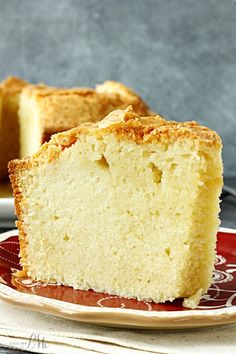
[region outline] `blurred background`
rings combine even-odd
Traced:
[[[226,176],[236,176],[236,16],[236,0],[179,0],[118,0],[39,0],[0,0],[0,80],[9,75],[19,76],[33,83],[44,82],[49,85],[68,86],[92,86],[107,79],[121,81],[135,90],[148,102],[151,108],[169,119],[180,120],[195,120],[217,131],[223,139],[224,145],[223,156]]]

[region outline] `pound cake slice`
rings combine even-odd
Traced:
[[[219,197],[222,185],[221,140],[215,132],[194,122],[181,123],[166,121],[159,116],[140,117],[129,106],[127,109],[114,111],[99,123],[87,123],[66,132],[54,135],[49,142],[44,144],[34,156],[28,159],[11,161],[9,165],[10,178],[13,186],[19,229],[21,263],[23,267],[22,275],[45,282],[53,282],[67,285],[79,289],[93,289],[97,291],[142,300],[151,300],[155,302],[163,302],[177,298],[185,298],[185,307],[196,307],[202,293],[206,291],[211,283],[215,256],[216,233],[218,227]]]
[[[1,89],[2,93],[2,117],[0,129],[0,180],[8,179],[8,172],[7,168],[8,162],[12,159],[19,157],[19,131],[18,114],[19,98],[21,91],[27,84],[26,82],[18,78],[14,77],[9,77],[0,84]]]
[[[0,128],[1,130],[2,118],[2,90],[0,86]],[[0,141],[1,143],[1,139]]]
[[[105,81],[102,85],[98,85],[96,89],[84,88],[79,88],[65,89],[48,87],[43,85],[35,86],[29,86],[24,89],[21,95],[19,113],[20,125],[21,157],[29,156],[36,152],[43,143],[49,140],[52,134],[67,130],[75,127],[84,122],[95,122],[100,120],[115,109],[125,109],[130,103],[138,114],[145,115],[149,115],[149,108],[138,95],[124,85],[120,83],[112,81]]]
[[[0,129],[1,127],[1,123],[2,109],[2,89],[0,86]]]

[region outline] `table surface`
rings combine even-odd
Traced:
[[[221,212],[220,216],[221,220],[221,226],[224,227],[235,228],[236,230],[236,199],[230,196],[226,196],[228,197],[224,198],[221,204]],[[20,354],[29,353],[29,352],[18,350],[0,347],[0,354],[14,354],[12,353]],[[225,180],[225,185],[230,186],[236,188],[236,177],[226,177]],[[0,233],[8,230],[5,229],[0,229]]]

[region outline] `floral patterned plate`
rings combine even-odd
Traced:
[[[19,247],[17,229],[0,235],[0,299],[12,304],[36,311],[38,311],[73,320],[101,325],[123,327],[161,329],[174,329],[193,328],[226,324],[236,322],[236,268],[236,230],[226,229],[222,229],[218,232],[217,253],[213,282],[207,294],[203,296],[199,305],[194,311],[182,307],[180,299],[171,303],[157,304],[150,302],[138,301],[134,299],[127,299],[102,293],[98,293],[91,290],[87,291],[75,290],[73,288],[60,285],[50,284],[45,285],[26,278],[18,278],[14,276],[15,271],[20,268],[18,255]]]

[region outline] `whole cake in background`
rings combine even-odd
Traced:
[[[87,123],[66,132],[54,135],[49,142],[44,144],[31,158],[9,162],[9,169],[15,200],[18,221],[21,263],[23,267],[21,275],[48,283],[60,283],[79,289],[92,289],[129,298],[159,302],[171,301],[177,298],[185,298],[184,306],[193,308],[197,306],[202,293],[206,292],[211,283],[215,257],[216,235],[219,223],[219,198],[222,182],[221,140],[215,132],[194,122],[179,123],[165,120],[158,116],[141,117],[130,107],[125,110],[115,110],[99,123]]]
[[[97,85],[95,89],[85,88],[77,88],[65,89],[42,86],[34,86],[30,85],[24,88],[21,95],[19,109],[20,137],[20,157],[29,156],[36,152],[44,141],[48,141],[52,134],[73,128],[84,122],[95,122],[100,120],[109,113],[115,109],[124,109],[131,103],[137,113],[143,115],[148,115],[150,111],[148,107],[138,95],[124,85],[120,83],[112,81],[107,81],[100,85]]]
[[[0,85],[2,93],[2,102],[0,134],[0,180],[8,179],[7,165],[10,159],[29,156],[38,150],[43,143],[49,140],[52,134],[76,127],[81,123],[89,121],[98,121],[113,110],[126,108],[129,104],[133,105],[134,109],[138,114],[145,115],[149,114],[149,108],[137,94],[123,84],[112,81],[107,81],[93,89],[87,88],[59,88],[49,87],[45,85],[31,85],[20,79],[14,77],[10,77],[4,81]]]
[[[1,125],[2,121],[1,123],[2,111],[2,89],[0,86],[0,127],[1,129]]]
[[[22,90],[27,84],[26,82],[18,78],[10,77],[4,81],[0,84],[2,95],[1,119],[0,130],[0,180],[7,179],[8,177],[7,165],[10,160],[19,157],[19,123],[18,118],[19,98]]]

